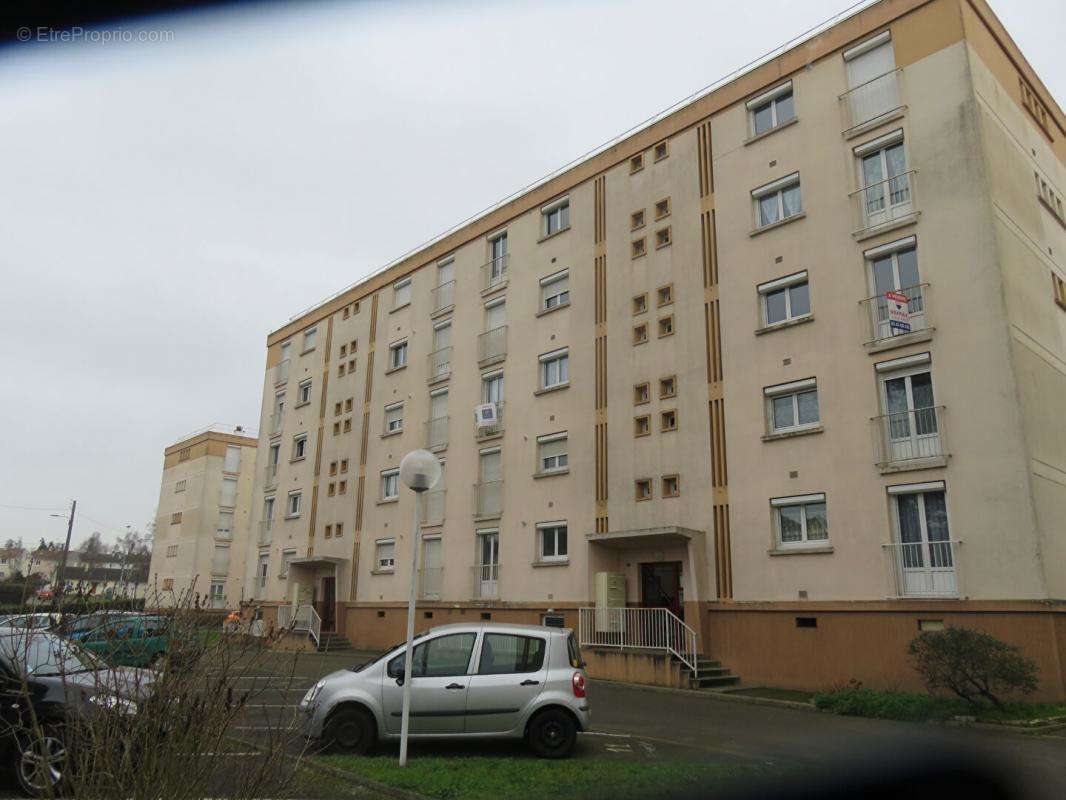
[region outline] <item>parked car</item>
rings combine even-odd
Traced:
[[[55,627],[59,619],[59,615],[55,613],[24,613],[0,617],[0,626],[28,629],[50,630]]]
[[[432,629],[416,639],[412,656],[410,737],[420,739],[463,739],[488,738],[525,739],[538,756],[558,759],[571,754],[579,732],[588,731],[591,720],[583,660],[572,630],[547,627],[485,623],[448,625]],[[363,754],[375,741],[396,740],[400,737],[405,645],[400,645],[362,666],[332,673],[316,683],[299,703],[305,734],[332,750]]]
[[[68,750],[72,743],[66,740],[64,732],[71,729],[71,722],[98,713],[136,714],[139,705],[151,692],[153,674],[143,670],[113,669],[74,643],[50,633],[19,628],[0,627],[0,747],[13,765],[20,787],[33,797],[55,797],[62,787],[69,761]],[[34,720],[38,723],[41,736],[34,736]]]
[[[92,629],[73,632],[68,637],[113,666],[150,667],[160,667],[171,649],[171,635],[169,621],[165,616],[135,614],[120,616]]]
[[[71,636],[76,633],[84,633],[95,629],[110,621],[121,619],[131,616],[142,614],[144,612],[101,610],[75,616],[68,616],[59,623],[54,630],[58,635]]]

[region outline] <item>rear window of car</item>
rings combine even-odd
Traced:
[[[543,665],[546,646],[545,640],[541,638],[507,634],[499,634],[485,633],[480,659],[479,674],[502,674],[535,672],[540,670]]]
[[[573,633],[571,632],[567,640],[568,653],[571,667],[576,669],[584,667],[584,664],[579,647]]]

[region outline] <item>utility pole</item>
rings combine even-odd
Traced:
[[[62,578],[63,571],[66,566],[72,533],[73,524],[77,501],[74,499],[72,503],[68,521],[67,535],[59,564],[53,584],[53,596],[52,598],[53,610],[58,610],[59,598],[60,592],[59,585]]]

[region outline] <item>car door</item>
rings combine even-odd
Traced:
[[[410,733],[414,735],[458,734],[464,732],[464,720],[471,659],[477,635],[474,631],[440,635],[417,644],[413,652],[411,688]],[[397,679],[404,666],[404,654],[400,653],[389,661],[382,682],[382,703],[386,718],[386,730],[397,735],[401,730],[403,686],[397,683]]]
[[[512,730],[524,719],[526,709],[536,700],[543,688],[547,677],[547,641],[545,637],[484,631],[476,673],[470,677],[467,694],[466,733],[500,733]]]

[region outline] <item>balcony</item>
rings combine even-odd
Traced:
[[[907,301],[908,318],[904,324],[890,318],[889,307],[895,304],[883,294],[870,297],[860,301],[864,323],[864,344],[872,353],[894,346],[927,340],[931,336],[932,330],[927,318],[927,291],[930,284],[924,283],[898,289],[892,293],[904,296]]]
[[[948,456],[944,431],[944,406],[938,406],[910,410],[878,416],[872,419],[877,452],[877,467],[884,473],[944,466]]]
[[[507,326],[503,325],[478,335],[478,360],[479,367],[484,367],[504,360],[507,352]]]
[[[441,597],[443,573],[443,567],[424,567],[419,570],[419,593],[420,599],[427,600],[439,600]]]
[[[276,412],[271,415],[268,428],[271,437],[282,434],[284,417],[283,413],[279,412]]]
[[[449,416],[444,416],[429,420],[425,423],[426,427],[426,448],[433,451],[446,449],[448,442]]]
[[[842,112],[845,138],[849,138],[878,125],[900,116],[903,111],[900,89],[900,70],[896,69],[872,79],[849,90],[839,96]]]
[[[954,597],[959,595],[959,584],[957,572],[957,551],[961,540],[942,540],[938,541],[893,542],[882,545],[886,554],[892,585],[897,597],[903,598],[920,597]]]
[[[472,567],[472,597],[476,600],[494,600],[499,599],[499,564],[483,564]]]
[[[427,382],[432,383],[450,378],[451,373],[452,347],[448,346],[437,350],[428,355],[428,375]]]
[[[492,259],[481,267],[481,282],[482,292],[485,293],[504,287],[507,281],[509,254],[505,254]]]
[[[425,527],[436,526],[443,524],[445,517],[445,511],[446,489],[437,489],[425,492],[426,498],[424,512],[424,518],[421,524]]]
[[[505,403],[501,401],[495,403],[496,411],[496,424],[491,426],[478,426],[475,421],[475,435],[478,440],[484,440],[496,437],[503,434],[505,421],[504,412]]]
[[[474,484],[474,515],[476,520],[491,519],[498,519],[502,513],[503,491],[503,480],[495,481],[485,481]]]
[[[277,484],[277,478],[278,464],[268,464],[264,470],[264,491],[268,491],[274,489]]]
[[[275,385],[281,385],[287,383],[288,380],[290,359],[284,359],[275,366]]]
[[[272,535],[273,519],[259,521],[259,545],[269,545],[272,541]]]
[[[435,286],[431,291],[432,308],[431,315],[435,315],[446,311],[454,306],[455,284],[454,280]]]
[[[857,240],[862,240],[914,222],[918,216],[916,197],[916,170],[911,170],[867,186],[850,194],[855,212],[855,227],[851,235]]]

